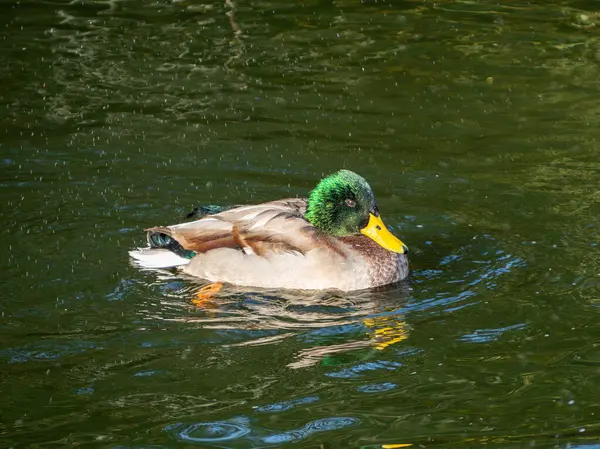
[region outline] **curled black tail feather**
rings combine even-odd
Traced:
[[[147,232],[147,238],[150,248],[162,248],[167,249],[178,255],[178,256],[190,259],[194,257],[196,253],[190,250],[185,250],[178,241],[166,234],[153,231]]]

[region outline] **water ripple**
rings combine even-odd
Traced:
[[[21,363],[33,361],[46,361],[59,359],[65,357],[83,353],[91,349],[97,349],[96,344],[86,341],[72,341],[68,342],[62,341],[52,341],[48,340],[33,344],[29,344],[19,348],[10,348],[0,351],[0,357],[8,357],[8,363]]]
[[[340,429],[352,426],[357,424],[360,422],[358,419],[349,417],[335,417],[333,418],[328,418],[312,421],[301,428],[269,436],[262,439],[263,442],[273,444],[279,444],[289,442],[296,442],[302,440],[315,433]]]
[[[181,423],[170,426],[164,429],[171,431],[178,440],[186,442],[201,443],[214,443],[234,440],[243,437],[249,433],[250,429],[241,423],[224,421],[216,421],[212,422],[202,422],[189,425],[185,425]]]
[[[257,406],[253,409],[258,412],[280,412],[292,409],[297,405],[306,404],[318,401],[320,397],[316,396],[311,396],[303,398],[288,401],[284,401],[262,406]]]
[[[525,328],[525,324],[517,324],[493,329],[479,329],[470,334],[466,334],[459,338],[462,341],[466,341],[474,343],[484,343],[494,341],[496,340],[504,333],[511,330],[519,330]]]
[[[363,373],[372,371],[383,370],[393,371],[402,366],[402,363],[390,361],[381,360],[379,361],[362,363],[349,368],[348,368],[335,372],[325,374],[330,377],[343,378],[353,378],[360,377]]]
[[[357,387],[357,391],[365,393],[376,393],[388,391],[393,389],[397,387],[397,385],[393,383],[389,382],[385,382],[385,383],[365,385]]]

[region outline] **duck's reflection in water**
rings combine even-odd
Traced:
[[[203,329],[243,331],[241,342],[238,334],[234,342],[223,342],[223,346],[231,347],[269,345],[294,337],[309,345],[298,351],[287,367],[298,368],[310,366],[336,354],[362,349],[383,350],[408,338],[409,328],[402,309],[410,295],[409,283],[405,282],[381,288],[348,293],[327,291],[269,290],[228,285],[219,285],[200,283],[197,278],[176,276],[165,271],[155,285],[172,284],[177,279],[180,283],[179,288],[171,289],[161,300],[162,305],[170,307],[171,313],[155,309],[150,318],[200,325]]]

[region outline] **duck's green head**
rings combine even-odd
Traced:
[[[347,170],[341,170],[321,180],[314,190],[310,193],[305,218],[315,227],[327,234],[338,237],[362,234],[370,238],[387,250],[399,253],[406,253],[408,249],[405,244],[388,231],[381,219],[373,192],[366,180],[354,172]]]

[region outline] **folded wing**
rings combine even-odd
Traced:
[[[251,206],[244,206],[229,210],[194,221],[175,225],[147,229],[150,242],[164,240],[163,236],[168,236],[175,240],[185,250],[203,253],[218,248],[238,248],[247,253],[265,256],[271,253],[294,252],[303,253],[320,246],[329,244],[328,238],[303,218],[306,207],[306,199],[287,199]]]

